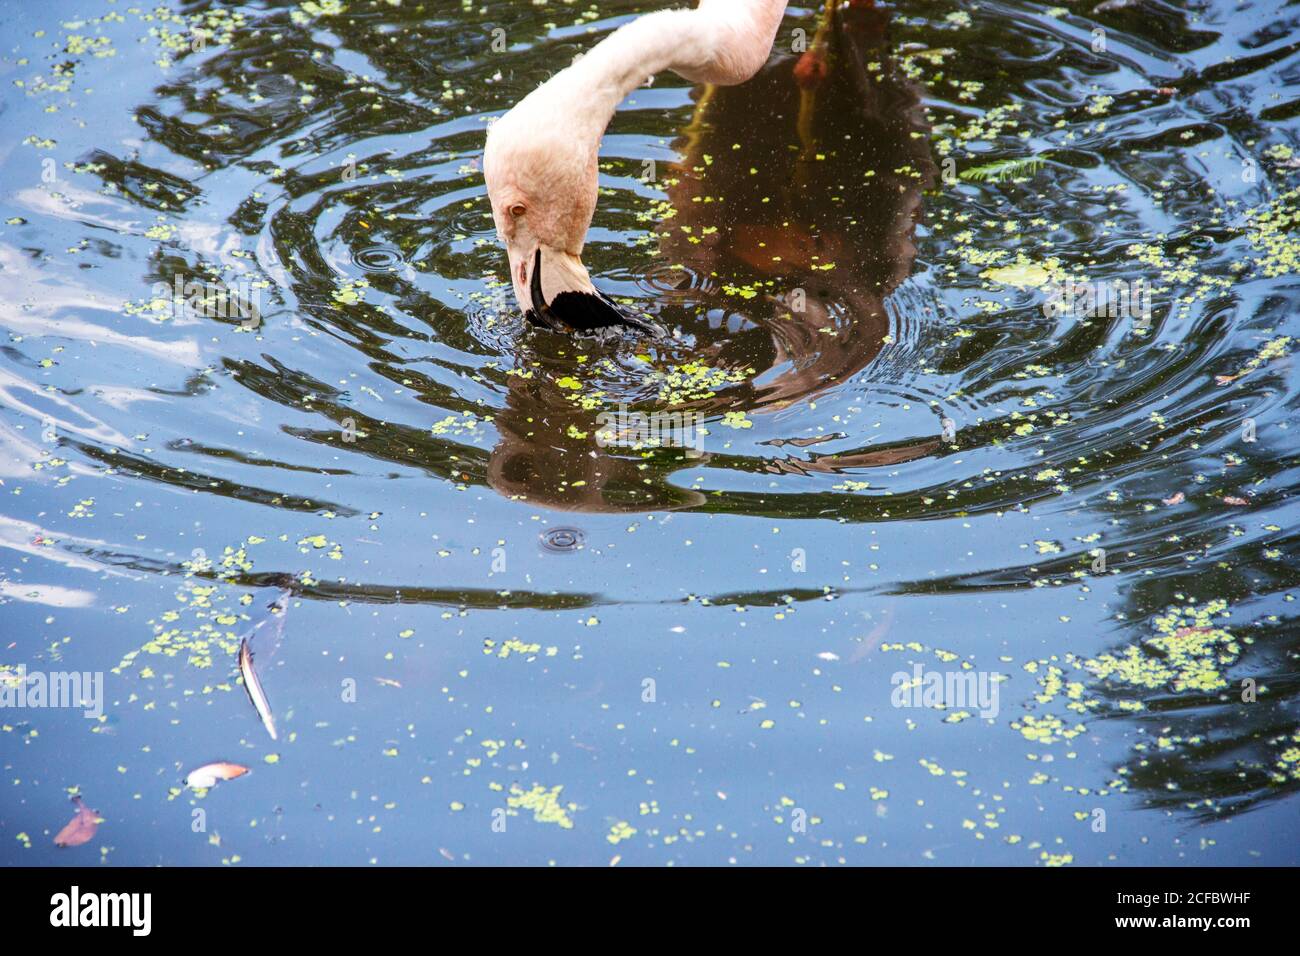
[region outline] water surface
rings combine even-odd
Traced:
[[[819,86],[795,49],[818,38],[820,8],[791,7],[768,69],[745,88],[705,90],[664,75],[622,105],[603,144],[601,202],[585,257],[600,287],[674,331],[667,341],[582,342],[526,329],[516,312],[479,170],[485,125],[601,36],[655,3],[363,2],[147,5],[10,1],[0,27],[0,326],[0,661],[8,670],[104,672],[104,711],[16,708],[1,715],[0,861],[29,864],[1193,864],[1300,863],[1296,484],[1300,7],[1273,2],[1045,6],[1026,2],[853,7],[820,33],[834,55]],[[283,636],[256,656],[279,736],[271,740],[239,681],[238,642],[287,584]],[[997,687],[996,714],[962,701],[899,708],[892,676],[919,668]],[[624,410],[704,422],[700,446],[602,438],[599,415]],[[1054,287],[1118,288],[1149,294],[1150,314],[1102,306],[1045,310]],[[89,845],[54,848],[76,791],[104,820]],[[189,771],[221,759],[253,770],[201,794],[183,788]]]

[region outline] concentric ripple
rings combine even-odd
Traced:
[[[355,251],[352,256],[352,261],[364,271],[372,273],[385,273],[390,272],[402,265],[404,261],[400,250],[386,246],[377,245],[366,247]]]
[[[552,553],[572,553],[583,548],[586,535],[579,528],[565,527],[549,528],[539,536],[542,549]]]

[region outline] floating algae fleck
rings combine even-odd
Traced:
[[[562,804],[559,799],[563,789],[563,785],[557,785],[549,789],[540,784],[535,784],[530,790],[526,791],[516,784],[512,784],[507,802],[509,807],[517,809],[532,810],[535,821],[543,823],[554,823],[564,829],[572,829],[574,825],[570,813],[578,809],[575,803]]]
[[[1187,690],[1212,691],[1228,686],[1222,670],[1236,661],[1242,652],[1237,640],[1226,628],[1214,623],[1215,618],[1226,616],[1227,601],[1215,600],[1201,606],[1175,607],[1154,621],[1160,635],[1139,646],[1129,646],[1120,654],[1103,654],[1085,664],[1098,678],[1153,689],[1167,686],[1177,693]]]

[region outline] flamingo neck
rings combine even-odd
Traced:
[[[631,92],[659,72],[670,70],[693,82],[735,85],[751,78],[767,59],[788,0],[702,0],[695,9],[666,10],[644,15],[620,27],[546,85],[569,87],[581,96],[589,110],[585,118],[603,131],[620,102]]]

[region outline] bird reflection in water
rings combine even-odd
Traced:
[[[752,461],[698,449],[695,423],[734,412],[760,416],[805,401],[849,381],[877,357],[890,330],[885,300],[910,274],[915,256],[914,233],[924,194],[936,178],[916,85],[900,74],[889,53],[887,12],[867,4],[829,5],[804,53],[775,55],[758,75],[742,86],[697,86],[693,118],[675,145],[683,158],[669,173],[668,197],[676,214],[659,226],[661,260],[674,266],[669,282],[657,273],[641,283],[654,299],[642,301],[659,324],[678,331],[671,340],[648,344],[629,337],[623,350],[652,352],[656,367],[692,363],[727,381],[711,395],[690,394],[667,407],[661,394],[663,379],[650,381],[634,356],[543,332],[525,337],[521,366],[571,362],[582,353],[608,370],[596,409],[574,402],[574,393],[544,376],[512,377],[505,408],[496,417],[500,438],[489,460],[488,481],[497,491],[565,511],[614,512],[695,508],[706,503],[703,492],[671,483],[673,472],[703,465],[806,474],[892,464],[924,456],[939,446],[938,437],[889,448]],[[797,447],[807,439],[777,440],[768,444]],[[659,445],[647,453],[645,437]]]

